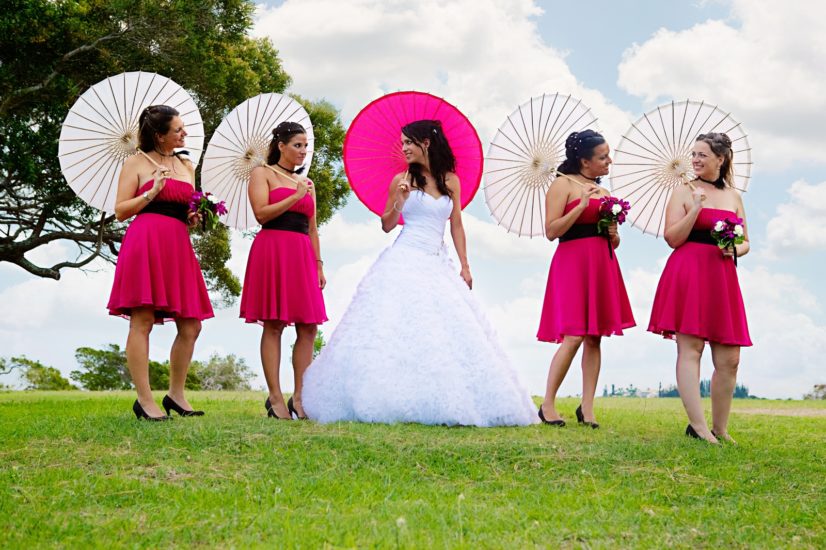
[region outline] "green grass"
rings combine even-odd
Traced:
[[[262,393],[189,393],[189,400],[208,415],[162,423],[136,422],[131,412],[132,393],[0,392],[0,548],[67,547],[378,548],[741,547],[826,548],[826,416],[775,416],[796,407],[826,412],[826,402],[735,401],[731,432],[741,445],[715,448],[681,435],[687,422],[678,399],[599,399],[596,410],[603,428],[595,431],[570,424],[564,430],[542,426],[488,429],[344,424],[323,426],[308,422],[278,422],[264,417]],[[559,410],[571,418],[577,401],[564,399]],[[736,413],[737,408],[766,409],[760,414]]]

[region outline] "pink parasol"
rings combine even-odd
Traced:
[[[475,129],[467,118],[457,108],[441,98],[423,92],[406,91],[388,94],[371,102],[359,112],[348,129],[343,146],[343,159],[346,173],[351,187],[358,197],[372,212],[381,215],[385,207],[389,185],[395,175],[407,169],[407,164],[401,150],[401,128],[407,124],[422,119],[439,120],[456,159],[456,172],[461,184],[461,203],[462,209],[471,202],[479,186],[483,170],[483,156],[481,143]]]

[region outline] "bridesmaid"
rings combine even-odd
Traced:
[[[196,340],[200,332],[202,319],[213,317],[213,311],[201,271],[190,241],[187,225],[198,223],[198,215],[189,211],[189,202],[194,191],[194,168],[192,163],[174,149],[183,147],[186,132],[178,111],[165,104],[145,108],[139,119],[139,149],[144,152],[125,159],[119,178],[115,210],[116,218],[121,222],[135,216],[124,236],[118,257],[113,286],[108,306],[111,315],[120,315],[131,319],[126,346],[127,365],[138,395],[132,409],[138,419],[167,420],[172,409],[182,416],[201,416],[203,412],[194,410],[184,396],[184,387]],[[170,388],[163,400],[164,414],[154,401],[150,390],[148,368],[149,335],[155,323],[161,324],[169,320],[175,320],[177,332],[170,354]]]
[[[600,342],[602,336],[621,335],[623,330],[635,324],[617,259],[613,251],[621,244],[616,224],[609,225],[606,235],[597,233],[600,197],[609,196],[608,191],[599,185],[600,177],[608,174],[610,164],[609,147],[602,135],[591,130],[571,133],[566,141],[566,159],[558,169],[561,174],[552,184],[546,196],[545,234],[549,240],[560,239],[549,272],[541,319],[537,337],[541,341],[561,343],[550,364],[544,400],[537,414],[544,423],[562,427],[565,423],[555,408],[556,395],[580,346],[584,344],[582,359],[583,382],[582,401],[576,412],[577,422],[598,429],[593,408],[601,360]]]
[[[274,129],[267,160],[269,167],[255,167],[250,176],[249,196],[256,219],[262,226],[253,243],[249,254],[239,315],[249,323],[262,323],[261,358],[269,393],[265,406],[268,416],[280,419],[306,418],[301,401],[304,372],[312,361],[317,325],[327,320],[322,291],[326,284],[317,228],[315,191],[310,180],[299,176],[307,153],[306,130],[296,122],[282,122]],[[292,356],[295,390],[286,405],[280,386],[279,371],[281,355],[281,338],[284,327],[294,323],[297,337]]]
[[[696,178],[692,183],[693,191],[687,185],[675,188],[667,206],[664,237],[669,246],[674,248],[661,276],[656,293],[648,330],[677,340],[677,382],[679,393],[689,418],[686,435],[717,444],[722,439],[734,443],[728,432],[728,419],[735,387],[741,347],[751,345],[744,306],[733,257],[747,254],[750,248],[745,222],[745,213],[741,196],[733,187],[733,154],[729,137],[721,132],[699,135],[692,150],[692,165]],[[717,221],[735,216],[743,220],[744,242],[731,249],[721,250],[711,236],[710,231]],[[704,415],[699,387],[701,358],[706,341],[710,344],[714,369],[711,383],[712,429],[708,428]]]

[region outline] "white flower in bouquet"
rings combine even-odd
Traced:
[[[725,227],[725,222],[721,220],[720,220],[716,222],[714,227],[714,231],[719,232],[723,231]]]
[[[734,226],[733,231],[735,235],[739,237],[743,236],[744,233],[743,226],[738,224]]]
[[[207,197],[210,203],[216,204],[220,201],[219,200],[215,195],[208,195]]]
[[[611,209],[612,213],[615,215],[619,214],[622,210],[622,206],[619,204],[614,204]]]

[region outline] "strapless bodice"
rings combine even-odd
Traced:
[[[429,253],[439,253],[444,247],[444,233],[446,222],[450,216],[453,206],[452,199],[446,195],[435,198],[421,190],[413,189],[402,209],[404,223],[403,228],[395,244],[417,248]]]

